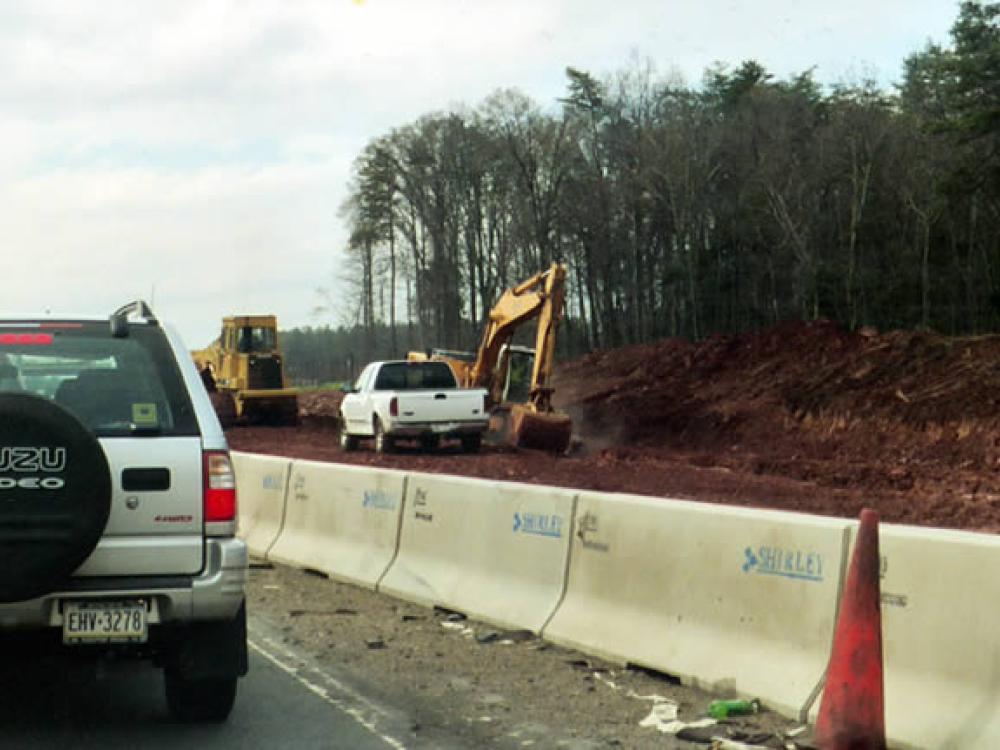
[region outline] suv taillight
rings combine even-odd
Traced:
[[[391,397],[389,405],[389,412],[390,416],[397,417],[398,415],[398,397]]]
[[[232,521],[236,520],[237,500],[235,476],[228,452],[224,451],[205,451],[203,466],[203,487],[204,519],[205,523]]]

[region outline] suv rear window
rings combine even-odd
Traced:
[[[376,379],[374,390],[407,390],[430,389],[444,389],[455,388],[457,384],[450,366],[442,362],[403,362],[385,364],[381,368]]]
[[[161,328],[145,324],[130,325],[128,337],[113,338],[106,322],[29,323],[0,321],[0,392],[30,393],[49,399],[69,410],[98,436],[198,435],[197,425],[192,406],[170,348]]]

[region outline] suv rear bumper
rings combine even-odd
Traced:
[[[199,575],[149,576],[75,578],[63,589],[28,601],[0,604],[0,630],[51,627],[61,627],[63,623],[61,602],[67,600],[77,601],[94,599],[115,600],[143,600],[147,602],[147,617],[150,625],[233,619],[244,601],[249,559],[245,542],[235,538],[206,538],[205,543],[205,567]]]

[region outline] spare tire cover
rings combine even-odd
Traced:
[[[95,436],[74,416],[56,404],[35,395],[0,393],[0,602],[23,601],[57,589],[87,558],[101,537],[110,514],[111,482],[107,459]]]

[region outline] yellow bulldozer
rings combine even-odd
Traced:
[[[428,354],[410,351],[408,359],[433,359],[449,363],[463,387],[488,389],[489,406],[514,445],[564,452],[570,444],[572,424],[568,415],[555,409],[551,404],[553,389],[550,383],[552,373],[557,329],[564,308],[566,267],[555,262],[550,268],[505,291],[490,313],[479,348],[476,353],[435,349]],[[517,346],[509,343],[518,327],[537,317],[537,330],[534,347]]]
[[[271,315],[238,315],[224,317],[220,337],[206,348],[191,353],[208,391],[222,427],[231,427],[239,418],[251,422],[292,425],[298,422],[298,402],[297,389],[286,387],[282,356],[279,348],[276,316]]]

